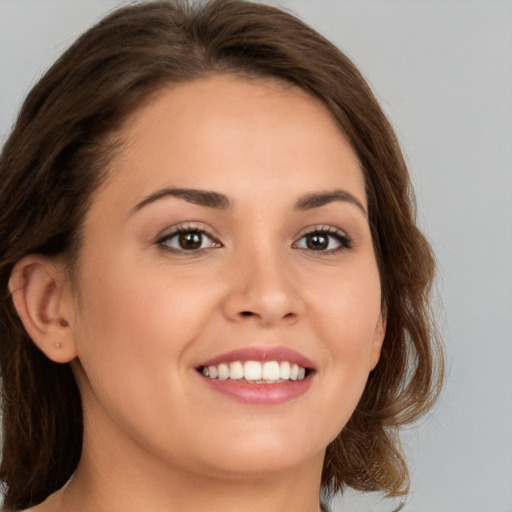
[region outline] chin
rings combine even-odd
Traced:
[[[314,464],[322,464],[326,447],[332,438],[314,439],[309,436],[306,428],[273,430],[271,426],[263,424],[252,432],[248,428],[244,428],[238,435],[230,433],[216,443],[210,436],[210,450],[202,452],[203,457],[208,452],[208,460],[203,459],[216,475],[222,474],[243,477],[259,475],[263,477],[291,471],[295,469]]]

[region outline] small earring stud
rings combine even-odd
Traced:
[[[58,342],[54,342],[53,345],[56,349],[60,349],[62,347],[62,343]]]

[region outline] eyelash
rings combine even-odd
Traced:
[[[157,241],[157,245],[169,252],[185,255],[197,255],[208,249],[222,247],[222,244],[205,230],[190,225],[175,228],[172,232],[160,237]],[[353,248],[353,240],[344,232],[333,227],[319,226],[311,229],[303,233],[297,241],[293,243],[292,247],[313,253],[318,253],[317,256],[323,255],[333,255]],[[211,245],[208,247],[202,247],[187,249],[180,247],[171,247],[168,242],[181,235],[198,235],[200,245],[202,245],[205,237],[211,240]],[[328,246],[334,238],[338,246],[330,249],[313,249],[310,247],[299,247],[298,244],[309,236],[324,236],[329,238]]]
[[[353,248],[353,241],[346,233],[336,228],[324,226],[317,226],[303,233],[297,242],[293,244],[295,246],[304,239],[309,236],[325,236],[335,240],[339,244],[338,247],[325,250],[318,250],[307,247],[297,247],[299,249],[314,253],[315,252],[330,255],[336,254]]]
[[[188,225],[186,226],[178,227],[171,232],[161,237],[157,241],[157,245],[168,252],[192,255],[199,254],[208,248],[187,249],[169,246],[168,244],[173,238],[180,237],[180,235],[200,235],[201,245],[202,245],[205,236],[212,241],[212,246],[213,248],[222,246],[222,244],[214,239],[208,232],[203,229]]]

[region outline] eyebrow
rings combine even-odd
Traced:
[[[197,190],[199,189],[179,188],[165,188],[149,195],[141,201],[132,209],[131,214],[150,204],[167,197],[175,197],[200,206],[218,209],[226,209],[231,206],[231,201],[224,195],[216,192]]]
[[[162,199],[169,197],[173,197],[184,200],[193,204],[210,208],[225,210],[232,206],[232,203],[226,195],[216,192],[185,188],[164,188],[147,196],[134,207],[131,211],[131,214],[150,204]],[[364,206],[354,195],[347,191],[340,189],[335,190],[308,194],[300,198],[295,204],[294,209],[297,211],[304,211],[321,207],[335,201],[347,202],[354,205],[362,211],[366,217],[367,212]]]
[[[358,208],[367,216],[367,211],[362,202],[349,192],[344,190],[336,189],[336,190],[310,194],[306,195],[299,199],[295,205],[295,209],[298,211],[305,211],[323,206],[335,201],[347,202],[354,205]]]

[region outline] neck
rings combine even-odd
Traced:
[[[60,497],[63,510],[73,510],[77,512],[105,512],[113,510],[122,510],[126,512],[149,510],[156,512],[238,512],[242,509],[246,512],[287,512],[291,510],[298,512],[319,512],[320,478],[313,480],[309,471],[293,470],[285,474],[231,479],[192,476],[182,472],[167,471],[165,479],[160,474],[158,479],[154,479],[153,475],[134,472],[131,476],[119,468],[117,474],[108,476],[108,471],[92,471],[81,466]]]
[[[87,427],[84,433],[83,453],[79,466],[69,484],[56,496],[58,504],[54,501],[51,511],[98,512],[109,512],[116,509],[125,512],[138,512],[148,510],[156,512],[238,512],[242,509],[246,512],[287,512],[291,510],[298,512],[320,512],[320,484],[324,453],[320,453],[296,466],[264,474],[221,474],[210,471],[197,472],[174,466],[167,461],[148,455],[148,450],[118,435],[114,438],[88,434]]]

